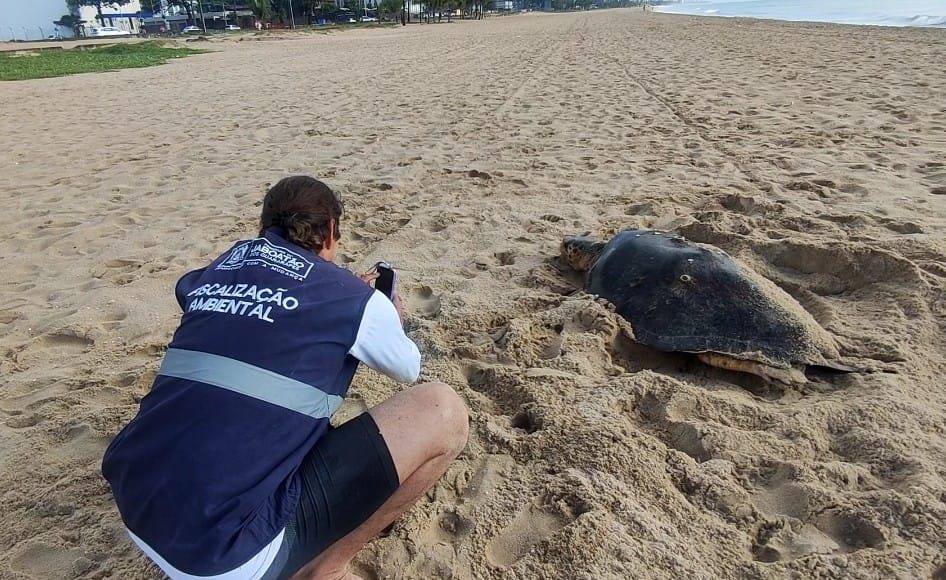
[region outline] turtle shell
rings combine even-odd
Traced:
[[[792,297],[772,283],[743,266],[718,248],[688,241],[680,237],[647,230],[624,230],[606,244],[587,277],[586,289],[614,303],[618,313],[630,322],[638,342],[664,351],[715,352],[783,368],[798,364],[825,364],[825,358],[837,358],[837,351],[833,339]]]

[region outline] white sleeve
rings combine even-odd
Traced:
[[[420,373],[421,359],[419,351],[414,342],[408,338],[404,332],[400,319],[392,302],[380,292],[375,291],[366,305],[355,341],[348,353],[371,368],[383,373],[400,382],[409,383],[416,381]]]

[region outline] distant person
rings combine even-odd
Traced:
[[[369,286],[372,276],[358,276],[334,264],[340,248],[341,201],[327,185],[310,177],[297,176],[280,180],[264,197],[258,238],[241,241],[206,266],[183,275],[174,292],[184,313],[149,394],[142,399],[138,413],[110,443],[102,467],[132,541],[172,579],[283,579],[291,577],[333,580],[355,578],[347,568],[358,550],[403,513],[437,481],[467,442],[468,420],[465,404],[449,386],[431,382],[408,388],[334,429],[328,420],[342,402],[360,362],[406,384],[418,379],[421,361],[417,346],[403,333],[401,303],[395,292],[390,298]]]

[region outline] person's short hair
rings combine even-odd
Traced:
[[[330,223],[334,220],[334,241],[340,238],[339,224],[343,211],[342,205],[337,195],[323,182],[308,176],[290,176],[282,179],[268,190],[263,202],[260,223],[260,237],[268,228],[279,227],[285,230],[287,239],[293,243],[311,250],[317,253],[322,250],[325,241],[330,234]]]

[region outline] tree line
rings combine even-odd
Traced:
[[[195,22],[201,13],[220,11],[249,10],[262,23],[278,22],[285,24],[296,18],[308,23],[311,17],[336,13],[339,8],[337,0],[202,0],[164,0],[163,4],[170,8],[178,8],[186,14],[188,21]],[[449,21],[455,13],[465,18],[482,18],[484,14],[498,7],[505,9],[507,5],[506,0],[381,0],[377,5],[378,17],[390,20],[410,21],[413,15],[429,22],[435,19],[439,21],[445,17]],[[559,11],[582,9],[640,6],[644,0],[514,0],[515,9],[549,9]],[[80,24],[77,17],[79,6],[91,6],[96,8],[99,21],[104,22],[102,7],[117,8],[129,4],[132,0],[66,0],[72,14],[64,16],[54,24],[76,27]],[[162,8],[162,0],[139,0],[142,11],[160,15]],[[348,8],[355,11],[364,10],[366,0],[343,0]]]

